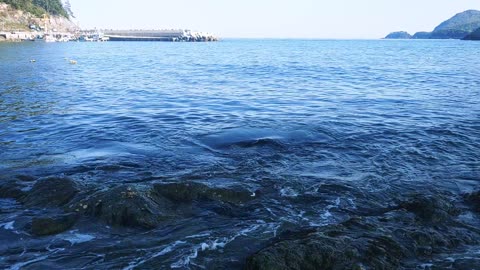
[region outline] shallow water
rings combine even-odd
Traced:
[[[222,215],[215,212],[198,210],[192,217],[170,221],[153,230],[111,228],[99,221],[83,220],[70,231],[51,237],[33,238],[21,225],[43,210],[26,208],[12,200],[0,199],[0,268],[23,269],[111,268],[116,269],[223,268],[241,268],[246,257],[286,227],[319,226],[340,222],[377,204],[388,204],[394,195],[434,187],[461,194],[479,187],[480,177],[480,43],[456,41],[403,41],[228,40],[216,43],[136,43],[0,44],[0,178],[22,175],[36,178],[65,175],[79,181],[110,187],[126,183],[150,183],[166,181],[194,180],[214,186],[240,186],[253,192],[266,188],[270,192],[241,213]],[[77,60],[79,64],[71,65],[69,59]]]

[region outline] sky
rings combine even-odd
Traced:
[[[140,29],[187,29],[213,33],[223,38],[331,38],[335,39],[352,38],[366,39],[383,37],[390,32],[404,30],[412,34],[419,31],[430,31],[443,21],[462,11],[469,9],[480,9],[480,0],[287,0],[123,0],[70,0],[74,14],[82,29]]]

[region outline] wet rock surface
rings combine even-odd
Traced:
[[[416,269],[409,262],[428,260],[436,254],[441,254],[462,246],[477,245],[480,240],[480,231],[460,222],[456,221],[456,217],[461,211],[446,197],[442,195],[422,195],[418,194],[399,204],[395,209],[374,217],[355,217],[339,224],[320,228],[311,228],[301,231],[285,233],[274,240],[264,248],[248,258],[245,269],[251,270],[268,269],[353,269]],[[477,260],[455,262],[457,266],[466,264],[461,269],[466,269],[476,264]]]
[[[480,212],[480,191],[478,191],[465,195],[465,197],[466,201],[478,212]]]
[[[444,188],[415,187],[416,192],[405,192],[402,184],[391,186],[389,191],[367,192],[350,184],[326,183],[306,185],[302,182],[292,185],[279,184],[274,180],[264,180],[261,185],[248,188],[235,185],[211,185],[191,180],[160,180],[150,183],[138,183],[110,185],[85,184],[71,178],[47,177],[36,181],[17,179],[2,182],[0,189],[2,197],[18,202],[27,215],[0,226],[13,230],[26,224],[26,230],[37,241],[53,241],[60,251],[64,245],[78,245],[96,238],[95,234],[116,232],[121,239],[124,235],[139,234],[134,245],[138,248],[147,247],[138,255],[152,259],[134,261],[129,264],[148,268],[162,268],[166,260],[173,267],[184,268],[201,254],[216,254],[214,259],[202,262],[207,269],[353,269],[416,269],[422,265],[424,269],[476,269],[479,263],[476,249],[480,244],[480,230],[477,217],[479,192],[464,194],[451,192]],[[237,233],[226,236],[211,235],[211,222],[234,228]],[[116,260],[126,256],[127,245],[117,251],[109,247],[95,246],[93,242],[91,248],[101,250]],[[177,233],[188,236],[174,242],[149,242],[150,237],[167,237]],[[273,216],[280,212],[280,222],[267,222],[257,217]],[[169,253],[176,249],[183,250],[184,257],[170,257]],[[232,221],[247,220],[244,226],[236,228]],[[315,217],[331,222],[324,224],[310,222]],[[184,228],[200,228],[184,233]],[[84,234],[79,231],[94,231],[94,234]],[[224,256],[238,259],[234,260],[222,260]],[[342,196],[356,200],[342,199]]]
[[[230,215],[238,207],[255,199],[255,193],[239,188],[235,189],[211,187],[204,184],[193,182],[162,183],[150,185],[120,185],[107,188],[100,188],[95,185],[82,185],[72,179],[51,177],[37,181],[29,191],[22,191],[20,184],[13,180],[4,182],[0,187],[0,195],[6,198],[18,199],[21,203],[27,207],[51,209],[63,209],[65,216],[34,218],[32,222],[32,232],[36,235],[49,235],[62,232],[71,227],[80,216],[93,218],[109,225],[126,227],[151,229],[171,219],[187,218],[194,215],[193,208],[208,209],[221,215]]]
[[[67,178],[55,177],[43,179],[37,181],[33,187],[26,195],[21,201],[26,205],[30,207],[60,207],[65,205],[74,198],[75,195],[81,191],[81,186],[76,182],[71,179]]]
[[[60,233],[65,231],[69,229],[74,225],[78,218],[78,216],[74,214],[64,214],[62,215],[53,216],[45,217],[37,217],[33,218],[31,226],[31,230],[34,235],[41,236],[51,235]]]
[[[135,227],[154,228],[162,221],[174,216],[173,206],[172,203],[158,196],[148,187],[140,187],[132,185],[125,185],[116,187],[103,191],[99,191],[92,194],[85,198],[80,197],[68,206],[68,210],[97,218],[105,222],[110,225],[119,226]]]
[[[184,182],[182,183],[176,183],[158,184],[154,186],[155,191],[160,195],[177,202],[186,202],[208,200],[223,202],[225,203],[240,204],[250,201],[256,196],[254,192],[253,193],[242,189],[214,188],[208,186],[200,183],[190,182]]]
[[[9,180],[5,180],[0,182],[0,198],[4,198],[4,199],[8,198],[13,199],[19,199],[26,195],[25,194],[22,190],[22,185],[20,185],[17,181],[10,179]]]

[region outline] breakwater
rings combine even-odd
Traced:
[[[36,35],[32,32],[20,31],[19,32],[13,31],[9,32],[5,31],[4,32],[0,31],[0,41],[19,41],[30,40],[34,38],[35,38]]]
[[[154,41],[177,42],[207,42],[218,41],[218,37],[212,34],[208,33],[198,32],[187,30],[110,30],[105,32],[105,36],[109,38],[110,41]]]

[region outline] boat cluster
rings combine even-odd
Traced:
[[[41,41],[50,42],[66,42],[70,41],[93,42],[104,42],[109,40],[109,38],[105,36],[102,32],[85,32],[83,33],[46,33],[42,36],[38,36],[37,38]]]
[[[70,33],[50,32],[48,33],[43,33],[35,36],[35,37],[29,40],[33,41],[50,42],[63,42],[76,41],[77,39],[76,35],[71,33]]]

